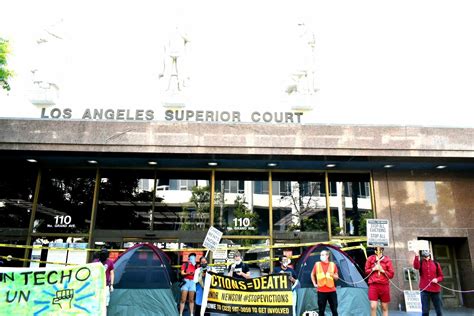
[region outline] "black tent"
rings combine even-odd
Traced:
[[[344,252],[338,248],[330,245],[322,244],[318,244],[309,248],[302,254],[295,267],[298,275],[300,287],[297,291],[297,315],[301,315],[304,311],[315,311],[318,309],[317,304],[317,293],[311,281],[311,273],[315,263],[319,260],[320,252],[325,249],[330,251],[331,255],[330,260],[334,262],[338,269],[340,279],[336,283],[338,299],[338,313],[341,315],[366,315],[370,314],[370,303],[368,299],[368,286],[363,277],[357,268],[354,261]],[[329,307],[326,312],[330,315]],[[318,315],[324,315],[322,312]]]
[[[172,272],[170,260],[166,254],[154,245],[145,243],[138,244],[129,249],[117,258],[114,269],[115,275],[114,286],[115,290],[111,294],[111,298],[108,310],[108,315],[159,315],[166,316],[178,314],[176,304],[171,289],[172,283],[174,278]]]

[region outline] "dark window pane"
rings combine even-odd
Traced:
[[[142,173],[127,171],[110,171],[106,170],[101,173],[101,179],[99,193],[99,199],[97,213],[96,228],[101,229],[150,229],[152,222],[152,206],[154,185],[154,172]]]
[[[29,228],[30,217],[37,173],[36,169],[25,168],[24,166],[18,165],[10,165],[3,168],[0,172],[0,227],[7,229],[22,228]]]
[[[52,233],[85,233],[89,232],[93,195],[95,183],[95,171],[89,170],[44,170],[42,177],[37,210],[34,225],[33,232]]]
[[[119,171],[113,171],[104,171],[102,176],[99,199],[97,222],[96,228],[101,229],[157,230],[202,230],[209,227],[210,192],[209,187],[209,181],[210,173],[206,172],[201,173],[179,172],[156,172],[156,192],[154,192],[155,172]]]

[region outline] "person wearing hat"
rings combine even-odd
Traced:
[[[318,300],[318,308],[319,314],[324,315],[326,306],[328,302],[333,316],[338,316],[337,308],[338,304],[337,302],[336,281],[339,279],[337,265],[333,262],[329,261],[329,250],[322,250],[320,253],[320,261],[316,262],[311,273],[311,279],[314,286],[317,290]]]
[[[236,251],[234,255],[234,263],[229,267],[228,272],[228,276],[230,276],[237,279],[249,279],[250,277],[250,269],[248,265],[242,261],[242,259],[241,255],[239,251]]]
[[[378,301],[381,301],[383,316],[388,316],[388,307],[390,300],[390,289],[389,280],[394,277],[394,271],[391,259],[383,254],[384,248],[378,247],[374,255],[371,255],[367,260],[365,266],[365,273],[370,276],[368,280],[369,286],[368,295],[371,308],[371,316],[375,316],[377,313],[377,309]]]
[[[113,261],[109,258],[109,253],[108,249],[104,248],[102,248],[99,253],[97,258],[92,261],[94,262],[98,262],[102,263],[105,269],[106,277],[106,285],[108,289],[108,291],[106,291],[106,306],[110,305],[109,304],[110,298],[110,293],[114,290],[113,286],[114,282],[114,265]]]
[[[443,281],[444,276],[440,264],[431,259],[431,255],[429,250],[422,250],[415,257],[413,263],[413,267],[418,270],[420,275],[419,286],[421,292],[422,314],[424,316],[428,316],[430,308],[430,298],[434,306],[437,316],[442,316],[442,302],[440,293],[441,289],[439,282]]]

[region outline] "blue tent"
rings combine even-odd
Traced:
[[[124,252],[116,261],[114,265],[115,278],[114,283],[115,290],[111,293],[111,297],[108,309],[108,315],[139,315],[143,316],[152,315],[164,316],[177,315],[178,313],[176,305],[171,288],[174,278],[169,257],[162,251],[154,245],[145,243],[138,244]]]
[[[311,281],[311,273],[315,263],[319,260],[320,252],[325,249],[330,251],[331,255],[330,260],[334,262],[337,266],[340,279],[336,282],[338,301],[338,313],[341,315],[352,315],[357,316],[370,314],[370,303],[368,299],[368,286],[363,277],[357,268],[354,261],[344,252],[338,248],[330,245],[322,244],[318,244],[307,249],[301,256],[296,265],[295,269],[298,275],[298,279],[301,287],[297,291],[297,315],[300,315],[306,311],[318,311],[317,300],[317,293]],[[329,307],[326,308],[325,314],[330,315]],[[325,315],[320,311],[319,315]]]

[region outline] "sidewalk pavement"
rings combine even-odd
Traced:
[[[461,307],[462,308],[450,309],[443,309],[443,316],[474,316],[474,309],[472,309]],[[422,314],[420,313],[416,313],[412,312],[408,313],[403,311],[394,310],[390,310],[389,313],[390,316],[419,316]],[[434,315],[435,316],[436,316],[436,313],[433,308],[430,311],[430,316]]]

